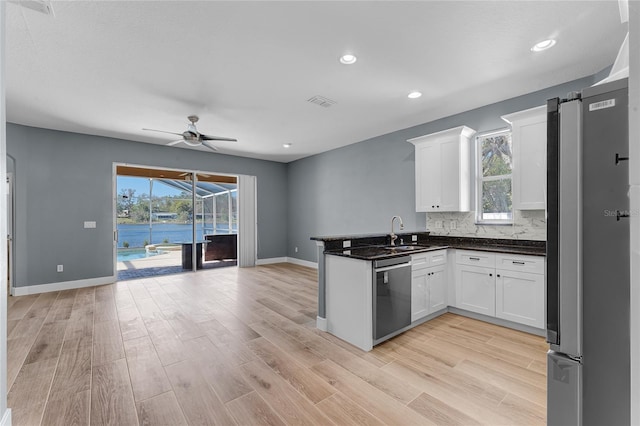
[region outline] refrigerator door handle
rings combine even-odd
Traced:
[[[616,220],[619,221],[620,221],[621,218],[629,218],[630,216],[629,212],[622,212],[618,210],[616,210]]]
[[[628,161],[629,159],[629,157],[621,157],[619,153],[616,153],[615,156],[615,164],[617,165],[622,161]]]

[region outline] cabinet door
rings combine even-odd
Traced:
[[[446,265],[429,268],[428,276],[429,302],[429,314],[443,309],[448,306],[447,299],[447,295],[448,291],[446,275]]]
[[[464,125],[454,128],[410,139],[407,141],[415,145],[416,195],[416,210],[429,212],[460,211],[468,211],[470,196],[469,188],[470,156],[469,150],[470,138],[476,132]]]
[[[495,269],[491,268],[477,267],[465,265],[456,265],[456,305],[458,308],[490,316],[495,316]]]
[[[541,106],[501,117],[512,125],[513,175],[513,208],[517,210],[545,210],[546,178],[546,143],[547,139],[546,130],[546,106]]]
[[[446,212],[453,211],[461,211],[460,206],[460,171],[459,167],[460,159],[459,139],[440,142],[440,155],[438,159],[440,172],[440,178],[438,192],[439,193],[437,207],[434,211],[442,211]]]
[[[522,210],[541,209],[545,209],[546,177],[546,116],[544,121],[522,125],[519,130],[519,136],[520,140],[517,147],[518,164],[515,173],[516,194],[514,208]]]
[[[425,316],[429,313],[428,298],[428,286],[427,282],[429,268],[417,269],[419,270],[412,271],[411,302],[411,322],[415,321]]]
[[[438,211],[440,202],[439,198],[441,182],[440,147],[439,143],[425,143],[416,146],[416,211],[425,212]]]
[[[496,270],[496,317],[539,328],[544,328],[544,275],[511,271],[503,270]]]

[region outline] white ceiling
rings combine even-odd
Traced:
[[[255,1],[52,1],[55,17],[7,3],[7,121],[19,124],[161,144],[176,139],[170,135],[142,131],[142,127],[181,132],[187,128],[187,115],[199,114],[198,128],[202,133],[237,138],[239,143],[217,142],[222,153],[287,162],[596,73],[613,63],[628,26],[620,22],[617,1],[428,1],[418,2],[388,1]],[[555,48],[541,53],[530,52],[531,45],[550,36],[559,40]],[[317,94],[337,102],[327,109],[306,101]],[[358,55],[357,63],[348,67],[339,63],[337,58],[346,51]],[[414,89],[425,94],[414,101],[405,96]],[[175,149],[204,149],[178,144]],[[283,143],[294,145],[284,150]]]

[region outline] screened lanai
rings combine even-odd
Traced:
[[[117,194],[117,268],[118,279],[136,278],[197,269],[237,264],[237,232],[238,228],[237,177],[181,171],[163,170],[118,165],[116,186]]]
[[[197,180],[195,184],[196,206],[196,221],[202,223],[203,236],[211,234],[233,234],[237,233],[237,183],[216,183]],[[177,189],[186,193],[192,194],[194,184],[190,181],[181,181],[166,179],[156,179],[157,182]]]

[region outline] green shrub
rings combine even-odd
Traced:
[[[169,243],[169,239],[167,238],[166,237],[163,241],[164,245],[165,244]]]
[[[122,245],[123,245],[124,248],[128,248],[129,247],[129,243],[126,241],[124,241]]]
[[[143,243],[143,247],[144,246],[150,245],[149,244],[148,240],[145,239]]]

